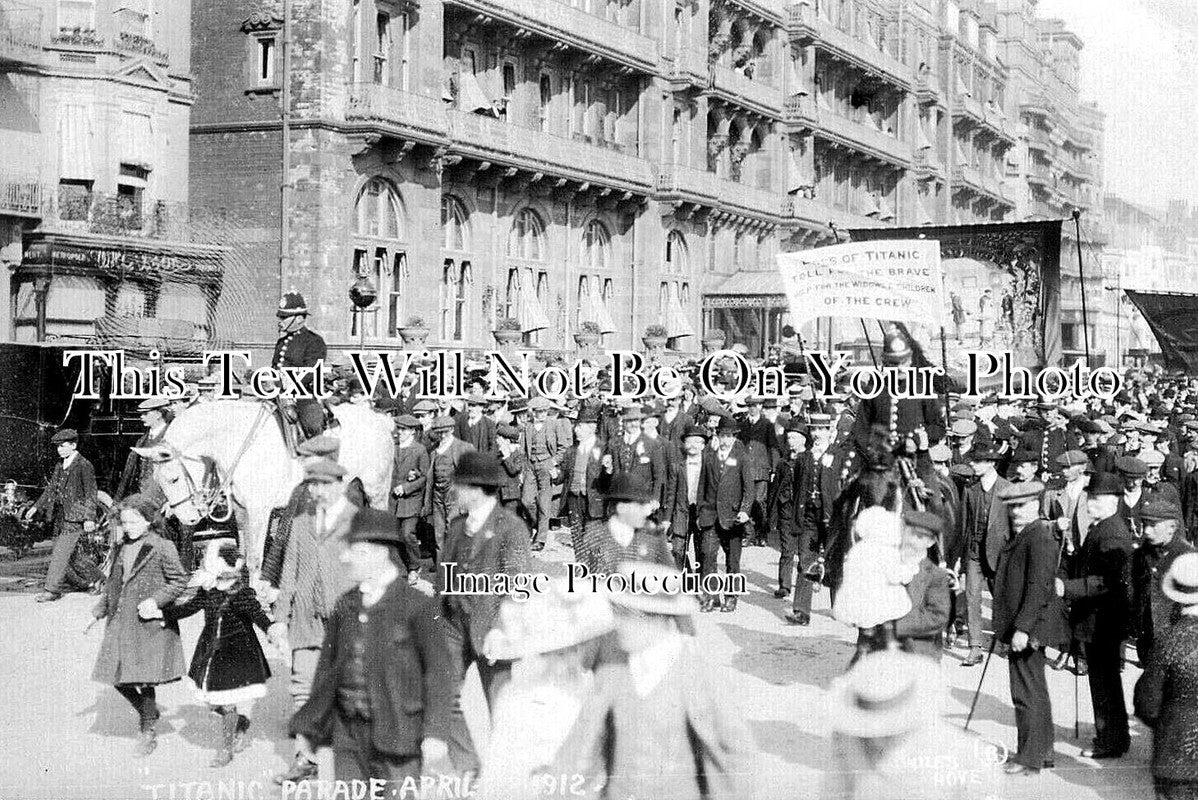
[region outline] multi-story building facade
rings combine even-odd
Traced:
[[[246,232],[239,246],[254,254],[248,280],[264,298],[294,287],[307,293],[315,325],[336,345],[399,346],[397,329],[417,315],[431,328],[430,346],[487,347],[501,318],[516,318],[527,346],[566,351],[582,323],[598,324],[607,347],[636,347],[647,324],[663,324],[676,352],[697,352],[701,333],[716,326],[759,353],[786,320],[786,303],[772,263],[775,253],[835,241],[835,228],[1015,220],[1022,177],[1009,171],[1019,140],[1019,99],[1003,60],[997,7],[928,0],[822,0],[813,3],[754,0],[292,0],[290,25],[278,8],[233,0],[195,4],[193,52],[197,100],[192,119],[192,203],[241,222]],[[230,321],[232,337],[266,347],[274,309],[264,302],[258,312]],[[356,314],[347,289],[363,277],[380,292],[377,307]]]
[[[5,0],[0,10],[0,146],[5,155],[0,171],[0,259],[7,268],[3,338],[26,342],[58,338],[82,342],[110,335],[116,342],[143,335],[172,340],[207,340],[213,331],[213,314],[220,289],[221,266],[214,250],[186,243],[189,132],[190,86],[190,0]]]

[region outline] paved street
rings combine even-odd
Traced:
[[[253,746],[227,767],[216,771],[207,766],[217,740],[217,718],[207,712],[182,683],[161,688],[158,699],[164,710],[158,750],[146,760],[132,756],[136,725],[133,713],[113,689],[90,682],[89,676],[102,635],[99,625],[85,635],[93,597],[73,594],[54,604],[36,605],[32,593],[0,593],[0,622],[6,634],[0,644],[0,682],[9,711],[0,766],[0,800],[27,798],[139,800],[156,796],[180,798],[278,796],[268,778],[285,765],[290,746],[282,735],[289,704],[285,679],[277,674],[270,682],[270,694],[253,709]],[[789,627],[780,618],[788,605],[771,597],[776,551],[758,548],[746,550],[743,566],[754,592],[734,615],[701,615],[698,632],[711,658],[732,670],[728,690],[738,697],[761,757],[760,773],[774,798],[811,796],[829,759],[821,692],[833,676],[841,672],[851,653],[849,630],[827,616],[827,592],[817,595],[817,616],[809,629]],[[1008,800],[1038,797],[1148,799],[1152,794],[1146,766],[1151,736],[1138,724],[1133,727],[1131,755],[1121,761],[1098,766],[1077,756],[1094,731],[1084,678],[1079,689],[1083,743],[1072,738],[1074,677],[1069,673],[1050,673],[1058,735],[1056,769],[1037,778],[1001,782],[994,796]],[[986,677],[974,727],[987,739],[1013,745],[1014,733],[1005,662],[995,658]],[[952,723],[962,726],[980,670],[959,668],[960,651],[944,661],[943,673],[951,685],[947,716]],[[481,696],[472,675],[467,704],[474,723],[480,721]],[[195,616],[184,627],[185,649],[189,656],[201,622]],[[1128,693],[1140,671],[1129,665],[1124,678]]]

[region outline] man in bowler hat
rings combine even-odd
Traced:
[[[418,778],[423,766],[443,762],[458,681],[443,627],[438,624],[435,600],[407,584],[399,549],[403,544],[395,517],[385,510],[363,509],[355,515],[339,558],[357,585],[339,598],[327,626],[310,698],[294,716],[289,727],[307,758],[314,758],[314,747],[332,744],[337,780],[385,780],[394,793],[405,778]]]
[[[73,589],[81,591],[97,588],[103,577],[97,566],[76,550],[80,537],[95,530],[98,507],[96,482],[93,465],[77,451],[78,433],[65,427],[54,434],[50,442],[56,446],[60,461],[56,464],[48,486],[25,516],[30,520],[40,513],[50,519],[55,537],[43,590],[36,599],[38,603],[59,600],[64,593]]]

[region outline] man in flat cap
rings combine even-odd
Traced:
[[[139,493],[159,501],[165,501],[165,496],[154,478],[152,464],[132,449],[127,457],[122,474],[113,498],[118,501],[133,493]],[[135,444],[135,448],[145,448],[161,444],[170,418],[170,401],[165,398],[155,397],[142,401],[137,407],[141,421],[146,429]]]
[[[341,549],[358,508],[347,499],[344,488],[345,468],[331,459],[312,457],[304,466],[304,482],[313,504],[302,507],[292,521],[279,574],[279,590],[274,606],[275,625],[271,629],[272,636],[290,656],[290,692],[295,710],[301,709],[310,697],[327,626],[339,596],[354,585],[340,562]],[[300,781],[315,777],[316,765],[297,742],[294,760],[287,773],[276,776],[276,783]]]
[[[1148,663],[1157,636],[1177,620],[1177,606],[1161,592],[1161,582],[1173,561],[1181,554],[1195,551],[1195,547],[1184,539],[1181,526],[1181,509],[1178,503],[1165,497],[1155,496],[1144,501],[1140,515],[1143,525],[1143,539],[1132,558],[1132,616],[1135,629],[1138,660],[1142,666]]]
[[[354,586],[338,597],[329,618],[310,697],[291,719],[290,730],[305,757],[313,759],[316,746],[333,746],[335,778],[340,781],[385,781],[383,792],[398,798],[404,779],[419,779],[425,766],[446,766],[447,746],[460,675],[452,660],[444,629],[437,619],[436,603],[433,597],[408,586],[398,548],[404,546],[394,516],[384,510],[364,509],[354,516],[337,558]]]
[[[1055,590],[1058,549],[1052,526],[1039,517],[1043,484],[1035,480],[1010,485],[1000,492],[999,498],[1010,518],[1012,535],[1000,552],[994,587],[993,626],[998,640],[1011,648],[1008,658],[1011,697],[1016,712],[1017,744],[1014,756],[1004,769],[1009,774],[1033,775],[1052,763],[1054,743],[1051,703],[1045,675],[1045,647],[1060,647],[1068,638],[1063,606]]]
[[[571,532],[572,546],[576,546],[578,538],[589,523],[603,519],[605,512],[605,504],[601,490],[604,480],[602,461],[605,444],[598,436],[598,413],[594,407],[585,407],[580,410],[573,432],[575,441],[566,452],[562,462],[562,501]]]
[[[418,581],[421,568],[421,557],[418,530],[431,468],[431,462],[427,449],[416,439],[421,424],[413,415],[403,414],[396,418],[395,449],[392,478],[394,484],[390,493],[390,509],[396,518],[400,537],[403,543],[401,550],[409,582]]]
[[[634,475],[647,486],[659,502],[668,477],[663,449],[657,443],[648,439],[642,432],[643,408],[634,404],[620,414],[621,435],[607,441],[605,453],[602,458],[603,467],[610,480],[621,474],[627,473]]]
[[[327,356],[327,347],[323,338],[307,327],[308,309],[306,302],[299,292],[292,291],[284,294],[277,309],[279,338],[275,346],[271,367],[277,369],[288,367],[301,368],[313,368]],[[312,437],[324,431],[324,408],[320,400],[308,397],[298,397],[295,401],[296,414],[305,437]],[[305,389],[311,392],[318,391],[321,387],[315,386],[313,376],[307,375],[302,382]]]
[[[59,458],[47,487],[26,513],[26,520],[41,515],[51,522],[54,541],[43,590],[36,598],[38,603],[56,601],[65,593],[72,590],[82,591],[97,590],[103,577],[98,567],[77,548],[82,534],[94,532],[99,511],[94,469],[91,463],[78,452],[78,434],[74,429],[62,428],[51,437]]]
[[[943,519],[933,512],[909,510],[904,512],[901,551],[903,563],[916,568],[915,575],[905,584],[911,603],[911,611],[895,621],[895,637],[902,650],[926,656],[939,662],[942,652],[943,635],[951,619],[952,594],[950,572],[934,563],[929,557],[931,547],[942,544],[945,528]]]
[[[1118,476],[1105,473],[1092,476],[1089,487],[1089,511],[1093,522],[1080,552],[1073,577],[1056,581],[1057,593],[1069,603],[1071,623],[1075,637],[1083,643],[1097,734],[1092,748],[1083,751],[1083,757],[1103,759],[1122,757],[1130,745],[1128,718],[1120,672],[1120,650],[1130,623],[1131,585],[1131,564],[1135,543],[1124,518],[1119,512],[1120,500],[1124,493],[1124,481]]]
[[[528,400],[528,408],[531,419],[522,427],[524,463],[524,490],[523,501],[536,523],[533,545],[533,551],[540,551],[552,544],[550,537],[550,521],[554,513],[553,502],[554,482],[561,475],[561,465],[571,441],[556,422],[548,418],[552,404],[546,397],[538,396]]]
[[[471,445],[480,452],[496,452],[496,446],[495,438],[496,432],[496,423],[484,414],[487,401],[481,394],[471,394],[466,401],[466,410],[464,414],[458,414],[455,418],[455,434],[458,439]]]
[[[1138,457],[1122,456],[1116,460],[1117,471],[1124,484],[1124,490],[1119,507],[1119,511],[1134,538],[1138,539],[1142,534],[1142,523],[1140,519],[1139,510],[1145,495],[1143,483],[1148,470],[1147,464]]]
[[[445,538],[448,522],[458,513],[452,492],[455,474],[461,461],[467,453],[475,452],[473,446],[457,438],[454,433],[456,425],[450,416],[439,416],[434,419],[428,432],[430,465],[429,479],[425,484],[424,505],[424,517],[431,517],[434,537],[436,563],[440,563],[441,553],[445,546]]]

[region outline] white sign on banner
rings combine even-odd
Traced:
[[[789,299],[791,323],[797,325],[822,317],[864,318],[923,323],[938,327],[945,324],[945,300],[941,269],[939,242],[931,240],[878,240],[843,244],[778,255],[777,259]]]

